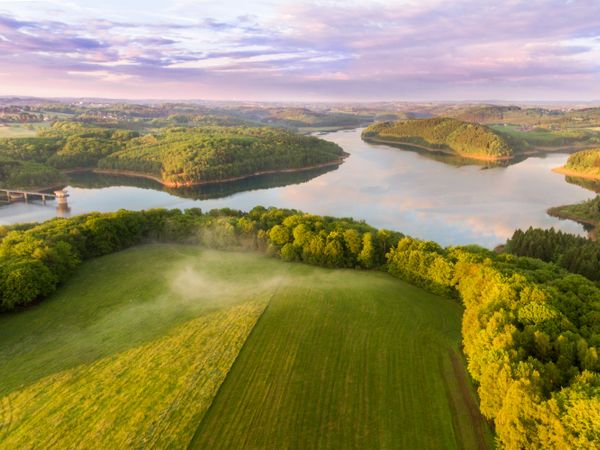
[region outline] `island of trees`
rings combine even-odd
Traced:
[[[484,160],[500,160],[513,158],[513,150],[505,139],[493,130],[483,125],[460,121],[455,118],[434,118],[405,120],[394,122],[380,122],[367,127],[362,134],[364,140],[378,143],[395,144],[403,144],[423,148],[429,150],[452,153],[465,157]]]
[[[75,122],[55,122],[51,127],[39,132],[39,137],[6,139],[0,141],[0,184],[12,188],[37,188],[48,187],[59,183],[63,178],[60,172],[90,170],[150,177],[170,187],[189,186],[244,178],[258,174],[305,170],[339,164],[347,154],[336,144],[310,136],[304,136],[282,129],[267,127],[231,127],[227,126],[177,127],[166,128],[144,135],[132,130],[102,127]]]

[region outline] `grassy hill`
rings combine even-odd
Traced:
[[[67,284],[43,303],[16,314],[0,316],[0,446],[8,448],[57,447],[185,447],[191,440],[194,447],[345,448],[482,448],[489,442],[489,432],[479,414],[463,362],[459,356],[461,305],[436,296],[381,273],[321,269],[300,264],[288,264],[256,254],[212,251],[182,245],[146,245],[86,262]]]
[[[407,144],[431,150],[450,152],[465,157],[489,160],[510,159],[513,155],[513,150],[505,139],[493,130],[485,126],[449,118],[429,118],[427,119],[417,119],[392,122],[383,122],[374,124],[366,128],[363,132],[363,139],[374,142]]]

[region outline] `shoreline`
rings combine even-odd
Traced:
[[[552,169],[551,168],[552,172],[560,174],[567,176],[578,178],[582,178],[587,179],[600,181],[600,174],[593,174],[582,172],[576,171],[578,170],[569,169],[564,166],[560,166]]]
[[[517,155],[496,157],[478,154],[465,154],[446,149],[439,149],[418,144],[407,142],[378,138],[360,136],[363,140],[370,143],[391,145],[410,146],[426,150],[430,152],[441,153],[453,156],[458,156],[471,159],[483,161],[488,161],[492,162],[497,161],[506,161],[512,159]]]
[[[87,172],[99,174],[124,176],[144,178],[152,180],[168,188],[177,188],[226,183],[242,180],[259,176],[283,173],[290,173],[301,172],[321,168],[335,166],[342,164],[349,154],[347,154],[337,160],[298,168],[276,169],[259,171],[243,175],[216,180],[207,180],[184,182],[172,182],[164,180],[156,176],[140,172],[121,170],[116,170],[96,168],[80,168],[65,170],[64,173],[85,173]]]
[[[561,209],[568,205],[562,205],[564,206],[551,207],[545,212],[552,217],[555,217],[561,220],[570,220],[580,224],[585,227],[587,225],[592,227],[588,232],[588,238],[593,241],[596,241],[596,233],[598,229],[599,223],[590,219],[586,219],[579,216],[574,215],[562,212]]]
[[[596,148],[598,145],[582,145],[567,145],[554,147],[550,146],[533,146],[528,150],[526,150],[519,154],[530,156],[538,154],[555,153],[559,153],[564,152],[569,154],[590,149]]]

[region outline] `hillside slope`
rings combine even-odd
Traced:
[[[95,448],[185,448],[196,432],[194,446],[237,448],[397,448],[410,443],[415,448],[482,448],[490,434],[477,409],[477,402],[459,352],[461,306],[456,302],[436,296],[382,273],[330,270],[299,264],[288,264],[256,254],[207,250],[185,245],[145,245],[89,261],[57,294],[35,307],[13,315],[0,316],[0,448],[90,447]],[[212,403],[219,386],[223,389]],[[245,350],[233,363],[243,345]]]
[[[465,122],[450,118],[429,118],[427,119],[417,119],[392,122],[383,122],[374,124],[366,128],[363,132],[363,140],[375,142],[405,144],[421,147],[431,150],[449,152],[470,158],[490,160],[510,159],[513,155],[513,151],[505,139],[493,130],[483,125]]]
[[[116,152],[99,161],[98,166],[101,169],[135,172],[155,176],[165,185],[173,187],[242,178],[256,174],[316,167],[329,164],[339,164],[346,154],[336,144],[312,137],[298,135],[281,129],[269,128],[223,127],[203,127],[201,128],[180,128],[170,129],[156,135],[151,135],[132,140],[124,150]]]
[[[461,307],[453,301],[436,296],[382,274],[351,271],[325,271],[295,265],[295,273],[310,274],[310,283],[304,283],[298,278],[276,293],[251,335],[196,434],[189,448],[200,449],[263,448],[334,449],[352,448],[409,449],[480,449],[489,448],[491,434],[479,411],[459,352]]]

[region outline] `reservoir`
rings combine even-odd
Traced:
[[[350,156],[338,167],[288,174],[268,175],[231,183],[173,190],[147,179],[90,174],[73,174],[68,187],[70,211],[59,212],[52,201],[48,205],[16,203],[0,207],[0,224],[41,221],[60,215],[67,216],[93,211],[114,211],[119,209],[182,208],[200,207],[204,210],[224,207],[247,210],[257,205],[292,208],[316,214],[356,218],[377,227],[397,230],[411,236],[436,241],[443,245],[479,244],[490,248],[505,241],[516,228],[539,227],[554,227],[570,233],[585,234],[582,225],[569,221],[562,221],[545,214],[549,207],[582,201],[594,197],[594,192],[567,182],[564,176],[551,172],[552,168],[565,164],[568,155],[563,153],[531,157],[505,167],[489,167],[451,156],[407,150],[361,141],[361,129],[328,132],[318,137],[338,143]]]

